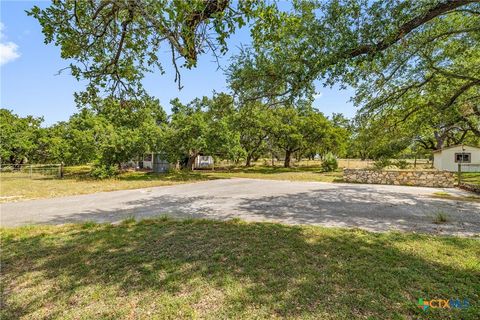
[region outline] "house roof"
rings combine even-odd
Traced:
[[[464,146],[462,147],[466,147],[478,149],[480,150],[480,148],[475,146],[469,145],[464,145],[456,144],[458,145],[454,145],[447,147],[437,150],[431,151],[434,153],[440,152],[444,150],[454,148]]]

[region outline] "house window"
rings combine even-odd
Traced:
[[[144,161],[152,161],[152,154],[146,154],[144,157]]]
[[[455,162],[458,163],[470,163],[471,161],[471,153],[455,153]]]

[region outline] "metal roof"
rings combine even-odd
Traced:
[[[480,147],[470,145],[466,145],[456,144],[458,145],[454,145],[437,150],[431,151],[434,153],[440,152],[444,150],[453,148],[458,147],[466,147],[478,149],[480,150]]]

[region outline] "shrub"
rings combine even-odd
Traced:
[[[97,179],[103,179],[108,178],[114,176],[118,174],[118,170],[116,166],[112,166],[100,164],[95,164],[92,168],[89,175]]]
[[[374,169],[379,170],[381,170],[393,164],[392,163],[388,158],[379,158],[379,159],[375,161],[373,165]]]
[[[335,171],[338,167],[338,163],[336,157],[331,153],[327,153],[323,161],[321,166],[323,171],[328,172]]]
[[[406,169],[411,165],[405,160],[398,160],[393,164],[399,169]]]
[[[440,211],[436,213],[433,219],[433,222],[436,224],[443,224],[449,221],[449,216],[445,213],[441,211]]]

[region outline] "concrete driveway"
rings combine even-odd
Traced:
[[[239,218],[251,221],[273,221],[291,224],[309,224],[342,227],[357,227],[373,231],[401,230],[461,235],[480,235],[480,203],[434,199],[430,195],[444,189],[397,186],[323,183],[317,182],[299,182],[245,179],[225,179],[173,186],[99,193],[95,194],[1,204],[1,226],[16,226],[28,224],[59,224],[82,221],[117,222],[129,217],[143,218],[161,215],[167,215],[180,218],[195,217],[222,219]],[[447,223],[439,225],[433,223],[434,215],[439,212],[445,213],[450,217]],[[468,193],[448,188],[448,192],[463,195]]]

